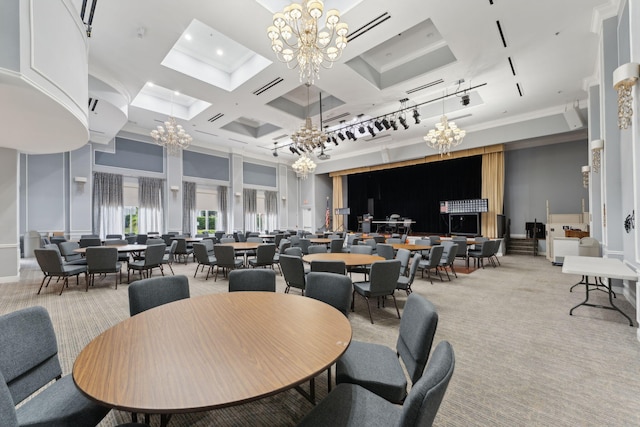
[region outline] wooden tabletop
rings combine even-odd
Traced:
[[[339,260],[344,261],[347,267],[372,264],[373,262],[385,260],[385,258],[377,255],[346,253],[319,253],[315,254],[303,255],[303,261],[310,263],[317,260],[328,261],[337,261]]]
[[[427,250],[431,249],[432,245],[419,245],[415,244],[399,243],[393,243],[392,246],[395,250],[402,249],[406,249],[412,251]]]
[[[77,386],[92,399],[108,407],[135,412],[168,414],[200,411],[240,404],[274,394],[302,383],[322,372],[343,354],[350,342],[352,332],[348,319],[328,304],[303,296],[268,292],[235,292],[208,295],[182,300],[151,309],[123,321],[98,336],[83,349],[74,363],[73,378]]]
[[[328,244],[330,243],[332,239],[328,238],[310,238],[309,241],[313,244]]]
[[[147,245],[137,244],[128,244],[126,245],[105,245],[99,247],[113,247],[117,248],[118,252],[131,252],[144,251],[147,247]],[[78,248],[73,251],[77,253],[85,254],[87,248]]]
[[[221,244],[231,246],[236,250],[250,250],[257,249],[257,247],[264,243],[250,242],[234,242],[230,243],[223,243]]]

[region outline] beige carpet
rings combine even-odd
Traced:
[[[508,256],[501,258],[502,266],[477,270],[448,282],[416,280],[413,290],[432,301],[438,309],[440,319],[435,342],[445,339],[451,342],[456,352],[456,369],[435,424],[442,426],[640,426],[640,345],[635,331],[618,312],[581,306],[569,317],[568,310],[585,297],[581,288],[570,294],[568,288],[580,278],[563,274],[542,257]],[[19,283],[0,284],[0,314],[33,305],[43,305],[51,313],[58,338],[63,372],[70,373],[75,356],[95,336],[128,316],[127,284],[114,289],[112,276],[85,293],[83,287],[72,286],[58,297],[59,284],[53,284],[40,295],[35,295],[42,275],[32,259],[22,264],[22,278]],[[208,412],[173,416],[169,426],[292,426],[311,409],[311,405],[294,390],[241,406]],[[350,314],[354,338],[394,346],[399,323],[392,305],[383,310],[373,309],[375,324],[371,326],[363,299],[356,299],[356,312]],[[193,279],[195,264],[173,267],[190,278],[192,296],[227,291],[227,280],[204,280],[204,273]],[[131,420],[128,414],[112,411],[101,425],[110,426]],[[617,303],[635,322],[635,309],[619,295]],[[323,374],[316,382],[320,399],[326,394],[326,378]],[[399,305],[402,311],[406,297],[403,292],[397,292]],[[606,302],[605,293],[594,293],[595,300]],[[284,289],[282,278],[278,275],[278,292]],[[158,425],[158,417],[154,417],[151,424]]]

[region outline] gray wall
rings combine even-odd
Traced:
[[[588,164],[588,146],[587,141],[578,141],[509,151],[505,152],[505,214],[511,221],[510,234],[525,234],[525,222],[532,222],[536,217],[539,222],[546,223],[546,201],[549,200],[550,214],[581,213],[582,199],[588,207],[588,190],[583,187],[582,182],[581,167]]]

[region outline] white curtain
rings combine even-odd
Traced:
[[[216,231],[226,231],[227,224],[228,220],[228,187],[224,186],[218,186],[218,212],[216,220]]]
[[[164,232],[163,207],[164,179],[161,179],[141,177],[137,179],[139,183],[138,192],[139,203],[138,222],[139,233],[144,234],[151,232],[158,232],[162,234]]]
[[[269,230],[274,230],[278,228],[278,193],[275,191],[264,191],[265,199],[266,222],[264,227]]]
[[[123,218],[123,194],[122,175],[95,172],[93,182],[93,233],[97,234],[100,238],[104,239],[107,234],[122,234],[124,229]]]
[[[245,213],[244,220],[244,229],[246,232],[253,231],[257,231],[257,190],[253,189],[243,189],[243,204]]]
[[[182,231],[191,234],[191,236],[195,236],[197,231],[197,221],[196,198],[196,183],[192,182],[183,182],[183,224]]]

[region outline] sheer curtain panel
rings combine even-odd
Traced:
[[[248,232],[251,231],[257,231],[257,190],[253,189],[243,189],[243,204],[245,213],[244,220],[244,230]]]
[[[150,232],[164,233],[163,207],[164,179],[141,177],[138,180],[139,186],[138,190],[139,206],[139,216],[138,221],[139,233],[144,234]]]
[[[124,228],[123,219],[123,194],[122,175],[106,173],[95,172],[93,182],[93,232],[104,239],[107,234],[122,234]]]
[[[265,203],[266,219],[266,223],[263,227],[269,230],[274,230],[278,228],[278,193],[274,191],[265,191]]]
[[[183,225],[182,230],[191,234],[191,236],[195,236],[197,227],[196,194],[196,183],[192,182],[183,182]]]
[[[224,186],[218,186],[218,213],[216,226],[216,230],[222,231],[226,230],[228,219],[228,187]]]

